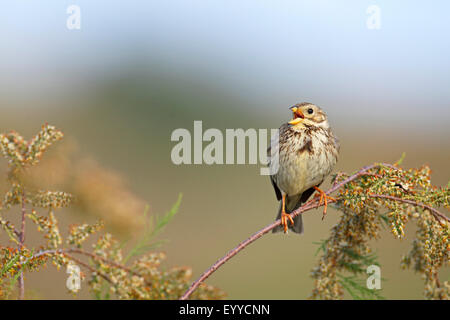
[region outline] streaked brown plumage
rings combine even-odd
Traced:
[[[303,233],[302,215],[292,219],[286,215],[299,207],[317,190],[323,194],[318,187],[330,173],[336,163],[339,150],[338,140],[331,131],[326,115],[320,108],[313,104],[304,102],[294,105],[291,109],[295,118],[279,127],[279,147],[278,170],[274,169],[275,161],[270,161],[270,166],[274,173],[270,176],[277,198],[280,202],[277,219],[282,219],[282,224],[274,229],[272,232],[287,231],[287,227],[297,233]],[[269,155],[276,147],[274,140],[268,150]],[[282,205],[285,199],[285,206]]]

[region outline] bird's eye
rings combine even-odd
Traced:
[[[309,113],[307,114],[312,114],[313,113],[313,109],[311,108],[309,108],[307,112]]]

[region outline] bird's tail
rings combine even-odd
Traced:
[[[301,195],[297,196],[291,197],[286,197],[286,213],[289,213],[295,210],[300,206],[302,202],[300,200]],[[303,227],[302,215],[300,215],[293,218],[294,222],[294,226],[288,220],[288,224],[289,230],[291,230],[295,233],[302,234],[304,230]],[[280,232],[284,231],[282,225],[280,225],[275,227],[272,231],[274,233]],[[282,206],[282,201],[280,201],[280,204],[276,220],[280,219],[281,218]]]

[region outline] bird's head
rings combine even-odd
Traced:
[[[321,127],[324,129],[328,129],[329,127],[326,114],[317,106],[311,103],[302,102],[304,103],[299,103],[291,107],[290,109],[293,113],[293,119],[288,122],[294,129],[301,129],[305,127],[312,126]]]

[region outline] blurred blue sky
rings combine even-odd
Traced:
[[[2,2],[0,13],[0,92],[3,96],[26,95],[30,97],[46,97],[97,81],[114,74],[136,62],[185,79],[191,76],[202,77],[216,86],[241,96],[256,106],[283,108],[300,100],[314,102],[341,110],[347,115],[366,117],[388,117],[404,115],[412,121],[418,121],[417,113],[422,114],[427,123],[448,123],[450,115],[450,37],[450,2],[357,0],[353,1],[217,1],[116,1],[108,0],[34,1],[15,0]],[[67,7],[73,3],[81,7],[81,31],[69,31],[66,27]],[[367,8],[374,4],[381,8],[381,30],[369,30],[366,26]]]

